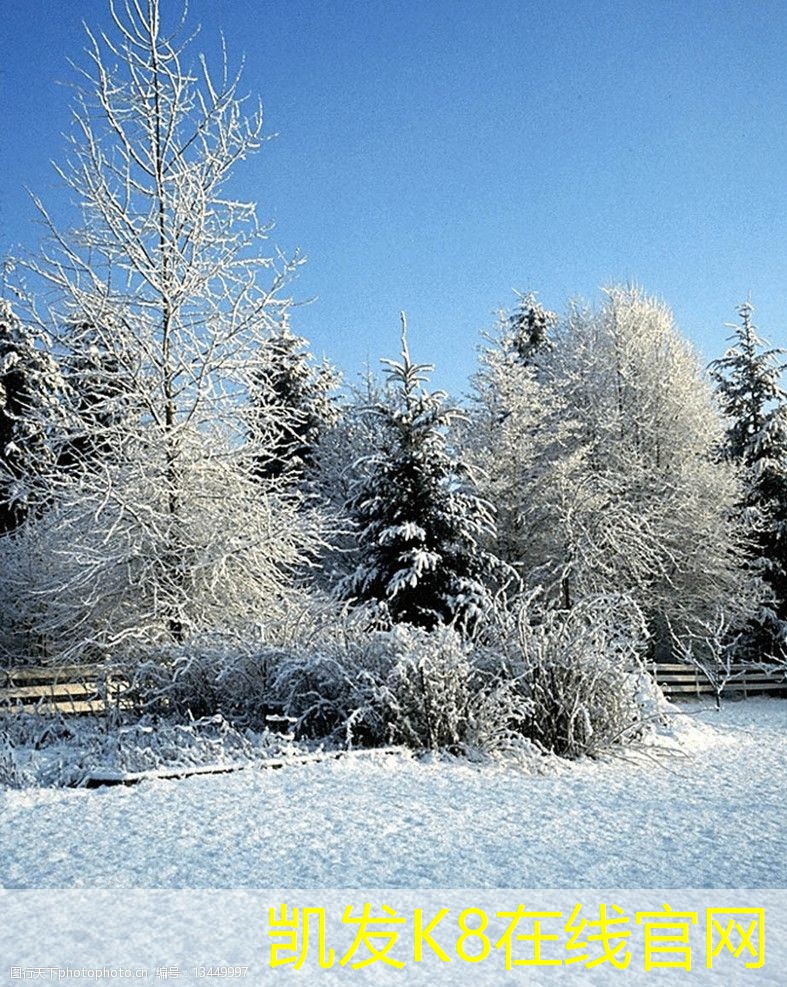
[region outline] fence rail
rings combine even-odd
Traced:
[[[21,712],[31,712],[45,714],[104,714],[110,710],[123,707],[123,692],[127,685],[126,680],[115,672],[99,664],[81,664],[57,667],[37,666],[26,666],[9,669],[0,669],[0,715]]]
[[[101,665],[82,664],[57,667],[29,666],[0,670],[0,715],[17,712],[103,715],[111,709],[124,709],[129,705],[123,698],[128,682],[122,675]],[[695,667],[678,663],[655,663],[647,667],[668,698],[715,697],[717,691],[714,682]],[[745,697],[751,694],[774,692],[787,695],[787,676],[782,669],[769,672],[764,669],[740,664],[732,666],[721,691],[723,695],[741,694]]]
[[[715,696],[717,691],[716,686],[711,678],[694,666],[678,663],[657,663],[649,665],[648,669],[668,697],[677,698],[688,696]],[[738,664],[730,667],[726,681],[724,674],[718,681],[722,684],[721,695],[741,694],[745,696],[767,692],[780,692],[787,693],[787,678],[784,671],[776,668],[771,672],[761,668],[743,664]]]

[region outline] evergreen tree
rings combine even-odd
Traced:
[[[0,299],[0,533],[6,533],[18,527],[24,519],[36,495],[35,478],[44,471],[50,458],[47,423],[56,404],[61,387],[56,363],[38,344],[33,333],[14,313],[9,302]]]
[[[566,445],[566,418],[560,401],[544,376],[539,365],[553,349],[552,334],[558,323],[558,316],[542,307],[533,292],[523,296],[513,313],[500,312],[496,332],[489,334],[480,352],[480,368],[472,378],[474,405],[470,419],[463,427],[462,442],[477,469],[483,495],[496,506],[496,537],[492,549],[495,555],[518,571],[523,578],[544,553],[539,543],[547,532],[535,515],[534,490],[535,479],[545,463],[556,458],[556,448]]]
[[[374,409],[386,400],[386,385],[368,371],[356,384],[349,385],[335,405],[335,421],[320,436],[309,473],[309,492],[326,512],[333,524],[331,545],[324,548],[320,556],[320,565],[315,572],[316,581],[329,592],[335,592],[338,585],[355,571],[362,555],[348,506],[360,484],[367,481],[374,468],[375,452],[384,446],[386,422]]]
[[[503,346],[510,351],[521,365],[526,366],[535,364],[540,354],[548,353],[553,347],[551,335],[558,323],[558,318],[556,314],[543,308],[533,291],[519,296],[519,302],[515,310],[506,320],[506,330],[502,339]]]
[[[455,620],[470,624],[482,613],[486,596],[485,580],[491,576],[494,562],[479,545],[494,531],[491,508],[475,494],[467,465],[453,455],[447,444],[447,430],[462,413],[447,406],[445,392],[429,392],[424,386],[433,367],[413,363],[408,350],[405,319],[402,315],[402,362],[385,360],[390,387],[388,397],[373,408],[383,425],[382,438],[353,494],[348,508],[357,527],[361,561],[342,587],[345,594],[359,600],[384,601],[392,619],[429,628]]]
[[[262,479],[276,479],[282,476],[301,481],[313,465],[316,448],[322,437],[338,420],[338,412],[332,394],[338,383],[338,376],[327,360],[316,366],[307,348],[307,341],[293,333],[284,322],[272,332],[263,349],[260,365],[253,373],[250,388],[251,396],[250,432],[260,451],[257,457],[257,472]]]
[[[79,466],[96,467],[112,452],[112,444],[122,439],[124,422],[139,418],[142,412],[141,400],[134,396],[135,382],[119,351],[108,337],[113,335],[111,328],[85,322],[70,325],[63,340],[68,353],[60,360],[70,417],[69,427],[58,451],[58,464],[63,470]]]
[[[730,346],[722,357],[711,364],[710,370],[723,412],[728,422],[723,448],[726,458],[742,466],[746,490],[740,507],[743,518],[754,520],[757,531],[752,564],[762,575],[771,592],[770,605],[763,608],[749,635],[748,645],[753,657],[782,652],[785,648],[785,635],[787,631],[787,396],[780,385],[782,349],[770,348],[759,336],[752,319],[752,306],[748,302],[739,306],[740,324],[735,326]]]

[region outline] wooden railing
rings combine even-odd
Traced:
[[[9,669],[0,668],[0,715],[20,711],[48,714],[104,714],[111,709],[129,708],[123,697],[128,684],[123,676],[97,663],[56,667],[26,666]],[[716,687],[709,677],[693,666],[677,663],[658,663],[647,667],[669,698],[716,697]],[[787,696],[787,677],[783,671],[768,672],[763,669],[746,665],[735,665],[730,670],[730,676],[723,686],[722,695],[744,695],[779,692]]]
[[[710,677],[694,666],[678,663],[658,663],[647,667],[668,697],[677,699],[683,697],[716,697],[716,686]],[[719,681],[722,695],[747,695],[771,692],[781,692],[787,695],[787,678],[783,670],[775,669],[772,673],[756,666],[736,664],[729,669],[729,676],[722,675]]]
[[[122,695],[127,683],[124,679],[104,666],[96,664],[82,664],[56,667],[38,666],[25,666],[9,669],[0,668],[0,713],[29,712],[48,714],[103,714],[112,708],[120,708],[123,704]]]

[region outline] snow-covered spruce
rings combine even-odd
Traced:
[[[263,450],[258,467],[261,479],[275,479],[284,475],[292,482],[308,486],[313,479],[315,454],[322,439],[337,423],[340,413],[334,393],[339,384],[339,375],[326,360],[316,365],[308,350],[306,340],[294,334],[284,321],[271,335],[266,344],[266,361],[253,371],[250,388],[249,430],[255,443]],[[273,420],[270,414],[270,408],[281,408],[284,413]]]
[[[363,550],[358,541],[350,507],[354,491],[372,475],[377,451],[383,447],[386,431],[385,420],[374,410],[386,401],[386,383],[368,371],[360,380],[345,387],[336,405],[337,417],[331,427],[323,432],[315,448],[312,466],[307,474],[308,490],[333,522],[330,544],[321,553],[319,567],[313,575],[323,590],[332,593],[357,570],[363,556]]]
[[[739,307],[740,323],[735,326],[730,346],[722,357],[711,364],[711,374],[726,422],[724,449],[726,457],[743,469],[744,490],[738,506],[742,522],[755,528],[750,563],[769,587],[770,595],[750,624],[744,637],[737,642],[744,654],[757,661],[766,655],[783,656],[787,650],[787,396],[780,384],[784,350],[769,348],[759,336],[752,319],[752,305],[745,303]]]
[[[8,533],[19,526],[32,506],[40,499],[41,480],[52,467],[51,431],[56,419],[56,411],[63,388],[62,378],[57,364],[42,344],[39,333],[28,324],[22,322],[6,299],[0,299],[0,534]]]
[[[533,293],[522,296],[513,314],[499,313],[496,331],[487,336],[480,352],[480,368],[473,377],[473,403],[469,417],[458,424],[458,433],[465,455],[477,470],[479,488],[487,500],[495,505],[496,523],[490,548],[497,556],[515,569],[525,581],[532,570],[541,564],[552,546],[550,533],[542,523],[539,486],[561,456],[570,439],[570,429],[566,407],[554,389],[545,382],[539,360],[551,350],[557,316],[543,308]]]
[[[429,628],[441,623],[473,624],[484,612],[488,599],[488,586],[495,569],[494,561],[481,544],[490,537],[494,525],[491,506],[476,494],[472,476],[465,461],[448,447],[447,430],[462,414],[448,405],[445,392],[430,392],[424,387],[432,367],[414,363],[409,355],[405,321],[402,315],[402,361],[385,360],[390,386],[383,400],[372,408],[381,423],[380,442],[369,458],[364,471],[353,490],[348,507],[355,526],[361,555],[356,570],[341,584],[342,593],[354,599],[383,601],[394,622],[406,622]]]

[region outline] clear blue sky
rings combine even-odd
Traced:
[[[634,279],[672,304],[681,326],[708,357],[718,354],[737,303],[751,293],[760,329],[775,343],[787,346],[787,3],[782,0],[625,0],[192,0],[191,17],[204,25],[199,45],[211,52],[223,27],[231,54],[247,56],[246,87],[264,98],[269,132],[281,135],[238,171],[239,186],[276,225],[275,240],[285,251],[299,245],[310,258],[293,290],[299,298],[318,297],[296,314],[294,328],[350,373],[397,351],[398,309],[407,309],[415,358],[438,363],[438,382],[460,393],[472,368],[480,330],[491,325],[494,310],[513,301],[512,288],[537,290],[546,304],[561,309],[569,295],[595,296],[598,284]],[[74,78],[66,57],[82,60],[81,18],[99,26],[108,22],[104,0],[3,0],[1,253],[34,247],[38,233],[23,184],[52,201],[59,197],[47,160],[60,156],[70,94],[57,82]],[[163,9],[179,7],[179,0],[162,0]]]

